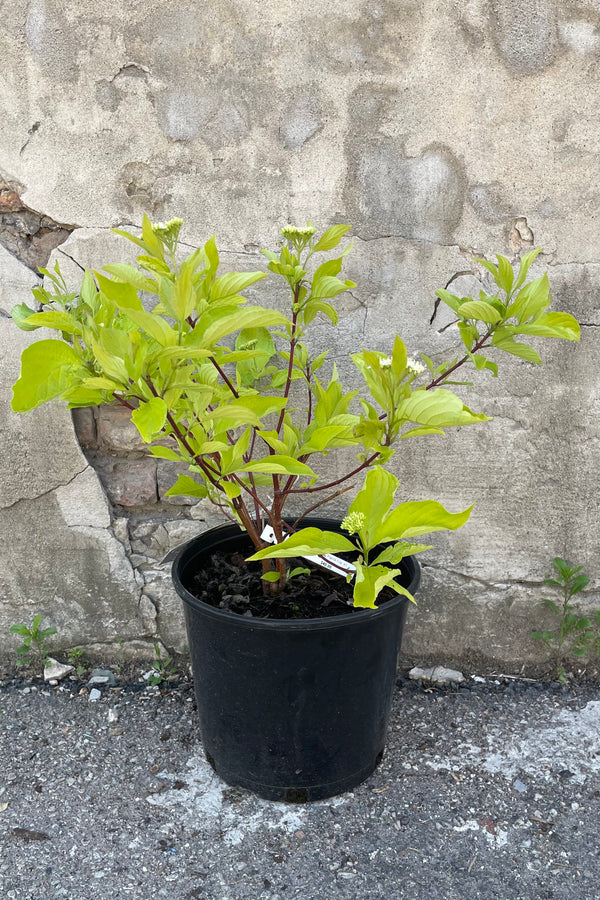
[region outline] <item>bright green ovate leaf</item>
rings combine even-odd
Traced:
[[[307,428],[305,435],[305,441],[300,448],[298,452],[299,456],[315,452],[324,452],[331,448],[339,446],[351,446],[357,444],[352,439],[352,430],[342,425],[324,426],[317,426]]]
[[[235,272],[227,274],[215,279],[211,286],[210,295],[210,299],[214,301],[236,296],[242,291],[257,282],[267,277],[266,273],[258,271],[254,272],[241,273]]]
[[[161,446],[152,446],[148,451],[148,455],[149,455],[155,458],[179,462],[186,461],[181,453],[169,448]]]
[[[98,272],[94,272],[95,275],[102,292],[120,308],[125,309],[136,309],[141,310],[143,307],[134,287],[130,284],[110,279]]]
[[[429,391],[419,390],[412,393],[410,397],[400,403],[397,409],[397,418],[414,422],[418,424],[439,428],[472,424],[489,420],[484,414],[476,414],[463,404],[461,399],[451,392],[443,388]]]
[[[515,300],[508,308],[507,313],[509,317],[513,316],[517,318],[518,323],[521,324],[532,318],[536,318],[548,307],[550,300],[549,293],[550,287],[547,273],[544,273],[540,278],[536,279],[523,287],[517,296]]]
[[[410,501],[401,504],[391,511],[377,529],[371,544],[383,543],[443,530],[456,530],[464,525],[471,513],[473,506],[459,513],[450,513],[437,501]]]
[[[541,247],[528,252],[521,257],[519,270],[517,278],[513,286],[516,291],[524,282],[527,276],[530,266],[542,250]]]
[[[411,594],[395,580],[395,576],[401,574],[401,570],[375,565],[365,566],[359,561],[355,561],[356,571],[354,586],[354,606],[362,608],[376,608],[376,601],[380,592],[387,587],[415,602]]]
[[[472,346],[477,340],[479,336],[478,329],[474,325],[470,325],[460,320],[457,324],[463,341],[463,343],[467,350],[470,351]]]
[[[265,309],[261,307],[247,307],[243,309],[236,309],[234,313],[226,317],[217,319],[214,323],[209,325],[201,336],[200,341],[200,346],[210,346],[228,335],[245,328],[277,326],[289,324],[288,317],[274,310]]]
[[[106,402],[106,396],[102,391],[96,390],[92,390],[81,387],[70,387],[62,394],[62,398],[67,404],[67,409],[95,406]]]
[[[490,262],[482,258],[473,258],[475,262],[479,263],[493,275],[495,280],[496,280],[498,274],[498,270],[497,266]]]
[[[158,343],[164,347],[173,347],[177,341],[177,332],[169,325],[167,321],[160,316],[141,310],[128,309],[127,315],[130,319]]]
[[[373,564],[388,563],[392,565],[397,565],[404,558],[433,548],[433,545],[427,545],[404,542],[400,542],[385,548],[373,561]]]
[[[270,571],[261,575],[261,579],[268,582],[276,582],[280,580],[280,574],[274,571]]]
[[[453,295],[448,291],[444,289],[438,289],[436,292],[436,296],[442,300],[445,304],[449,306],[452,311],[457,312],[459,307],[463,300],[455,295]]]
[[[445,433],[442,429],[430,426],[421,426],[410,430],[403,433],[398,436],[399,440],[412,437],[424,436],[432,434],[441,435],[445,435]]]
[[[551,312],[541,316],[530,324],[522,325],[516,329],[516,333],[548,337],[560,338],[572,341],[580,341],[580,326],[576,319],[569,314],[561,312]]]
[[[36,327],[46,327],[58,330],[68,334],[82,334],[82,327],[71,315],[65,312],[52,310],[32,314],[27,321],[27,324]]]
[[[184,267],[176,278],[173,285],[172,304],[176,319],[180,322],[184,322],[191,314],[194,310],[196,301],[192,283],[192,273],[190,267]]]
[[[343,522],[354,520],[357,524],[356,531],[360,537],[363,548],[366,552],[376,545],[375,535],[383,517],[387,512],[392,504],[398,485],[398,481],[394,475],[379,466],[375,466],[367,471],[363,487],[356,495],[348,510],[348,515]]]
[[[509,336],[504,336],[499,340],[492,340],[493,346],[506,352],[536,364],[541,364],[542,360],[538,353],[530,346],[522,343],[516,342],[513,337]]]
[[[35,324],[33,324],[28,321],[31,316],[36,314],[35,310],[29,308],[24,302],[13,307],[11,314],[13,321],[22,331],[32,331],[42,326]]]
[[[91,346],[96,362],[110,379],[114,379],[122,385],[128,386],[129,379],[126,367],[122,359],[114,357],[111,353],[106,351],[98,342],[92,339]]]
[[[200,498],[205,498],[208,493],[207,489],[204,485],[197,482],[194,479],[187,475],[180,474],[174,485],[166,492],[166,496],[172,497],[177,496],[186,496]]]
[[[349,288],[355,287],[355,283],[351,281],[342,281],[332,276],[325,276],[313,281],[311,292],[311,299],[315,300],[331,298],[345,291]]]
[[[512,288],[514,276],[513,268],[509,260],[505,257],[501,255],[497,255],[498,265],[498,273],[495,280],[497,285],[508,294],[509,294]]]
[[[69,344],[59,340],[44,340],[33,343],[23,351],[21,359],[21,374],[13,388],[12,409],[16,412],[26,412],[62,394],[73,382],[73,378],[81,366],[81,361]]]
[[[293,453],[294,448],[288,447],[285,442],[280,439],[277,432],[273,430],[268,431],[260,430],[256,434],[263,439],[267,445],[273,449],[277,453],[286,456],[290,455],[291,450]]]
[[[473,319],[482,321],[487,324],[497,324],[502,318],[501,314],[490,304],[485,301],[479,300],[471,300],[461,304],[457,310],[457,314],[466,319]]]
[[[103,270],[114,276],[116,280],[132,285],[138,291],[140,290],[152,294],[157,294],[157,284],[155,280],[147,277],[135,267],[125,264],[118,264],[103,265]]]
[[[313,248],[315,252],[325,252],[335,248],[339,243],[344,234],[351,229],[351,225],[334,225],[327,229]]]
[[[316,475],[310,467],[291,457],[275,454],[260,460],[252,461],[241,466],[237,471],[255,472],[273,474],[303,475],[314,479]]]
[[[138,430],[144,442],[149,443],[161,430],[166,422],[167,412],[167,406],[164,400],[158,396],[141,404],[138,409],[132,412],[131,418]]]
[[[121,389],[121,385],[110,379],[98,376],[96,377],[85,378],[82,383],[82,386],[87,389],[106,391],[113,393],[113,392]]]
[[[230,502],[240,496],[242,491],[241,487],[237,484],[226,481],[222,481],[221,485]]]
[[[255,327],[243,329],[236,338],[235,346],[237,351],[254,351],[255,355],[251,358],[238,362],[237,371],[240,382],[243,386],[250,387],[259,379],[268,363],[275,354],[276,350],[272,336],[266,328]],[[226,361],[233,361],[230,354]]]
[[[145,245],[149,253],[161,260],[164,260],[164,248],[161,241],[152,228],[152,224],[148,216],[144,212],[142,223],[142,237]]]
[[[334,532],[325,531],[311,527],[302,529],[292,535],[279,544],[264,548],[247,559],[252,561],[270,558],[286,558],[300,556],[311,556],[343,552],[357,552],[357,548],[348,538]]]

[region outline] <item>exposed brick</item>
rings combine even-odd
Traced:
[[[94,464],[110,500],[113,504],[125,507],[143,506],[157,502],[156,468],[156,461],[152,459],[118,459],[100,456],[95,459]]]
[[[178,463],[165,460],[158,460],[157,471],[157,483],[159,499],[173,505],[180,506],[190,506],[194,505],[198,502],[198,498],[183,496],[169,497],[165,496],[167,490],[174,485],[179,474],[189,474],[189,467],[184,463]]]
[[[98,408],[98,417],[97,421],[99,446],[105,449],[116,452],[147,451],[147,446],[143,441],[136,427],[131,421],[131,411],[127,408],[120,405],[104,405]]]
[[[72,417],[75,430],[80,446],[86,449],[97,449],[97,443],[96,423],[93,408],[76,408],[72,410]]]

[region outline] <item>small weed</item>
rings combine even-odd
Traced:
[[[160,649],[158,644],[155,640],[154,647],[156,659],[153,661],[152,666],[154,673],[147,679],[148,684],[158,686],[167,682],[170,676],[176,673],[173,657],[169,655],[165,658],[161,657]]]
[[[600,610],[594,611],[590,616],[578,616],[570,600],[588,586],[590,578],[583,572],[583,566],[572,566],[562,558],[558,557],[553,560],[553,565],[558,574],[556,578],[544,580],[544,584],[555,588],[562,593],[561,603],[556,603],[550,599],[544,599],[544,605],[558,618],[558,626],[557,630],[535,631],[531,633],[534,638],[543,642],[554,649],[558,678],[563,683],[567,682],[564,660],[566,655],[571,654],[582,659],[589,655],[597,655],[600,651]]]
[[[24,642],[17,648],[17,661],[19,665],[29,665],[32,661],[32,655],[43,661],[48,657],[48,638],[57,633],[57,629],[52,626],[42,629],[40,627],[42,619],[42,614],[37,614],[33,619],[31,628],[22,623],[14,624],[10,627],[9,631],[22,637]]]
[[[74,666],[78,676],[82,676],[87,671],[87,667],[83,662],[84,651],[80,648],[74,647],[67,650],[67,657],[69,664]]]

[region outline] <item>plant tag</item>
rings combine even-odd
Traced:
[[[304,556],[302,558],[343,577],[350,575],[353,576],[356,570],[355,566],[351,563],[331,554],[322,554],[324,555]],[[272,526],[266,525],[260,537],[267,542],[273,544],[277,543],[276,537]],[[284,538],[287,537],[287,533],[283,532]]]

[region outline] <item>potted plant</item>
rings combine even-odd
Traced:
[[[190,475],[181,475],[168,494],[204,498],[219,507],[232,523],[201,536],[183,549],[174,564],[174,584],[184,602],[203,741],[208,759],[222,777],[271,799],[314,800],[351,788],[368,776],[382,756],[402,626],[420,576],[414,555],[429,547],[413,540],[431,532],[462,527],[471,511],[451,512],[434,500],[393,503],[398,483],[389,467],[400,440],[444,433],[446,427],[479,424],[489,417],[470,410],[450,388],[463,366],[497,375],[497,365],[486,353],[500,350],[539,364],[538,352],[515,338],[533,336],[579,340],[579,324],[567,313],[550,312],[547,275],[525,283],[538,249],[523,255],[516,273],[506,257],[479,261],[491,274],[495,287],[473,299],[438,290],[438,298],[452,309],[464,347],[452,361],[411,360],[400,337],[395,337],[388,354],[364,349],[351,355],[362,387],[344,391],[334,364],[324,378],[327,353],[313,354],[305,335],[317,315],[338,323],[333,298],[355,284],[340,277],[345,251],[332,256],[350,226],[334,225],[318,238],[313,227],[283,227],[277,252],[265,251],[269,276],[280,280],[289,299],[285,311],[247,303],[241,293],[268,276],[262,271],[218,275],[219,257],[214,238],[181,260],[178,248],[181,219],[153,226],[145,216],[140,236],[117,231],[140,248],[137,267],[113,263],[100,272],[86,271],[79,292],[69,292],[58,269],[44,272],[50,286],[34,290],[40,311],[21,305],[13,310],[13,319],[23,329],[56,328],[63,340],[40,340],[23,351],[21,375],[14,387],[13,409],[21,413],[53,398],[62,398],[70,408],[117,401],[131,410],[131,417],[154,457],[187,463]],[[365,479],[341,523],[305,517]],[[355,456],[342,475],[322,463],[334,452],[346,459],[351,451]]]

